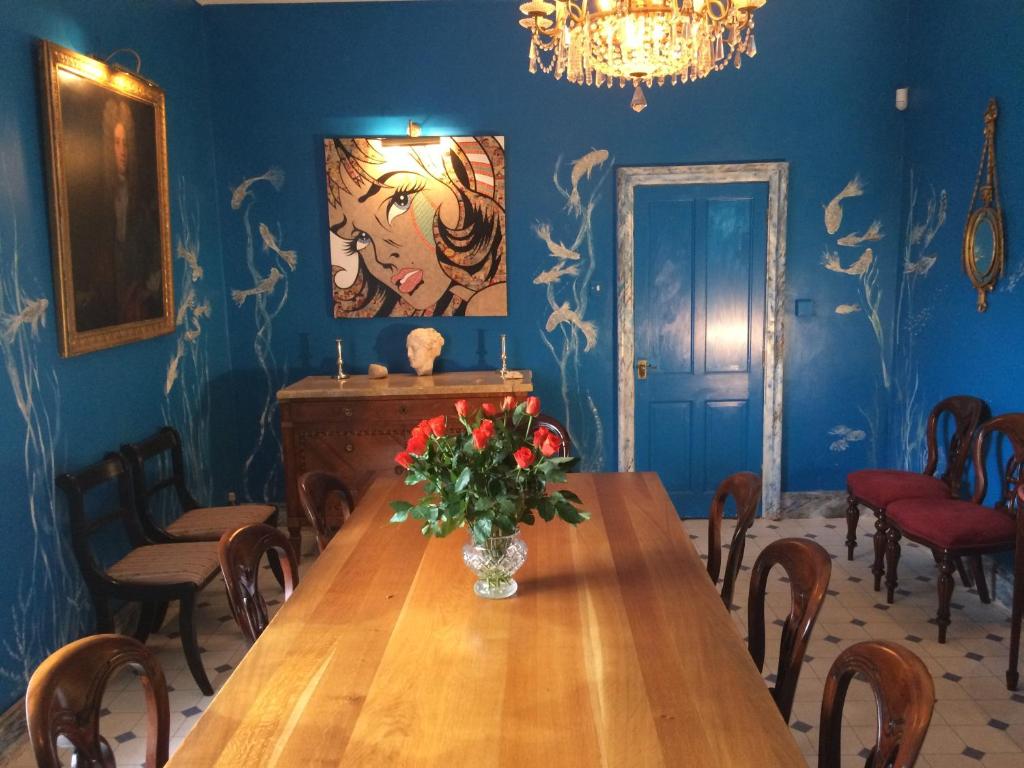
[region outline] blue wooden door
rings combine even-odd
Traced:
[[[764,317],[767,184],[639,186],[634,198],[634,333],[635,359],[650,361],[645,379],[634,365],[636,467],[658,472],[681,516],[706,517],[715,488],[724,477],[739,470],[761,471],[763,415],[763,331]]]

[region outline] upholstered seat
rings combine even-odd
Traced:
[[[893,502],[900,499],[915,498],[947,499],[951,497],[949,486],[939,478],[914,472],[898,470],[869,469],[852,472],[847,477],[847,485],[851,494],[876,509],[885,509]]]
[[[971,502],[960,500],[907,499],[893,502],[887,509],[888,518],[896,524],[904,536],[913,539],[926,538],[929,543],[945,549],[970,549],[976,547],[988,548],[1011,544],[1014,540],[1016,523],[1011,515],[1006,511],[977,505]]]
[[[276,508],[270,505],[244,504],[246,505],[198,508],[184,512],[178,519],[166,526],[165,530],[174,537],[198,540],[217,540],[223,533],[254,524],[263,523],[274,515]]]
[[[137,547],[107,570],[107,574],[114,580],[152,585],[192,584],[199,586],[206,584],[219,569],[217,542],[197,542],[192,543],[157,544]]]

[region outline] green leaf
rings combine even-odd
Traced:
[[[460,493],[466,489],[470,482],[472,475],[470,468],[468,466],[463,468],[455,483],[454,490],[456,493]]]
[[[582,501],[578,495],[574,492],[568,489],[564,489],[559,492],[562,498],[567,500],[576,504],[582,503]]]
[[[558,514],[561,519],[571,524],[576,525],[590,518],[588,514],[569,504],[563,504],[558,506]]]
[[[492,528],[492,520],[488,517],[480,517],[472,523],[471,529],[474,537],[478,542],[482,542],[490,537]]]
[[[404,522],[408,519],[410,510],[413,509],[413,505],[405,501],[393,501],[389,504],[394,511],[394,513],[389,521],[393,523],[400,523]]]

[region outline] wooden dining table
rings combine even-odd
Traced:
[[[593,517],[576,528],[558,521],[523,529],[529,552],[513,599],[484,601],[472,592],[473,576],[461,561],[465,534],[426,540],[415,523],[389,524],[391,499],[415,500],[420,492],[394,477],[376,480],[337,536],[301,578],[301,584],[218,693],[169,762],[170,768],[358,766],[516,766],[730,766],[803,766],[804,761],[658,477],[651,473],[578,474],[567,481]]]

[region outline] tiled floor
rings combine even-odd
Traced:
[[[949,643],[938,645],[932,618],[936,607],[935,567],[930,554],[913,544],[904,545],[900,571],[901,587],[894,606],[886,606],[883,595],[873,592],[869,569],[870,527],[862,518],[862,539],[853,563],[845,558],[845,521],[814,518],[774,522],[758,520],[750,532],[743,569],[736,590],[736,602],[745,607],[750,565],[770,540],[790,536],[812,537],[834,556],[830,589],[802,671],[791,721],[792,732],[811,766],[816,764],[821,697],[827,670],[842,648],[858,640],[876,638],[901,642],[918,654],[933,673],[938,700],[923,754],[917,765],[923,768],[969,767],[1024,768],[1024,693],[1008,693],[1003,683],[1008,654],[1009,612],[1001,606],[983,606],[974,593],[957,584]],[[141,765],[145,752],[145,721],[141,693],[127,674],[108,689],[101,729],[114,749],[119,768]],[[206,668],[218,689],[247,650],[228,611],[222,589],[214,583],[205,593],[199,607],[199,630]],[[177,746],[211,699],[202,695],[187,670],[171,622],[148,642],[159,656],[171,686],[171,749]],[[843,739],[845,762],[850,766],[864,763],[855,757],[874,743],[874,706],[867,685],[855,681],[851,686],[845,710]],[[768,623],[777,619],[788,611],[788,586],[775,580],[769,587],[766,614]],[[705,552],[706,522],[694,520],[685,524],[700,552]],[[3,757],[15,768],[35,766],[24,746]],[[767,674],[778,664],[770,649],[778,647],[778,627],[769,623]],[[745,608],[734,612],[738,633],[745,635]],[[276,598],[278,586],[268,577],[265,591],[269,600]],[[731,534],[727,520],[723,538],[727,543]]]

